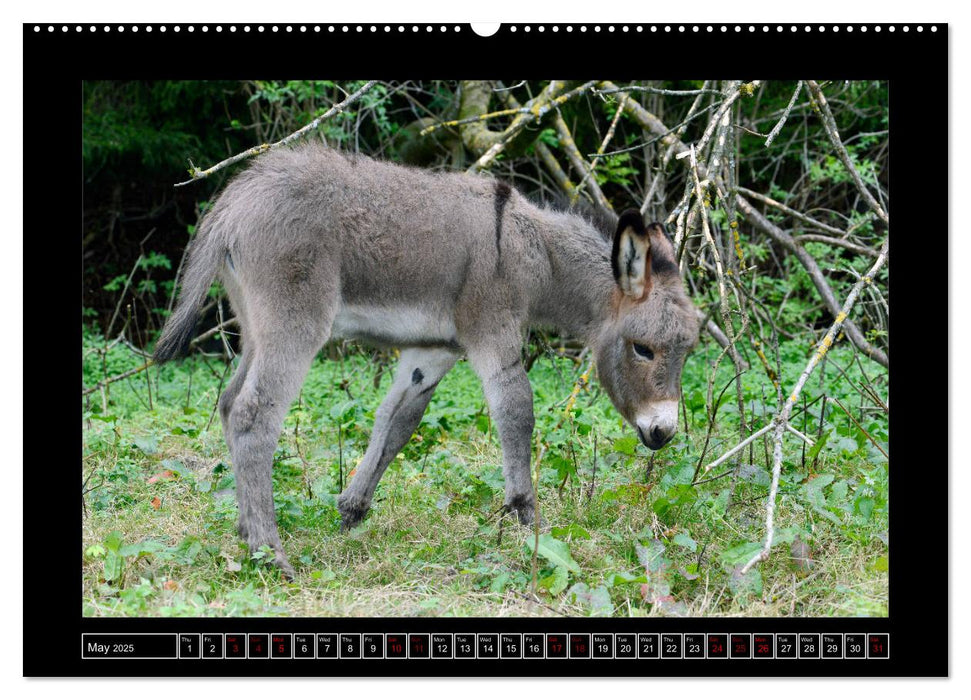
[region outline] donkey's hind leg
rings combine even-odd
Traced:
[[[408,441],[417,427],[438,383],[457,361],[458,355],[451,350],[435,348],[412,348],[403,350],[393,385],[377,411],[369,445],[352,481],[337,500],[342,519],[342,530],[348,530],[361,521],[369,509],[376,486],[390,463]]]
[[[273,499],[272,470],[273,458],[285,416],[301,385],[315,353],[315,349],[303,348],[301,352],[275,347],[256,348],[244,382],[230,408],[228,420],[228,438],[236,476],[237,497],[239,508],[239,534],[253,553],[265,545],[273,549],[275,563],[290,578],[294,571],[286,558],[278,532]]]
[[[232,407],[245,381],[249,366],[250,353],[244,348],[239,361],[238,366],[231,379],[230,383],[221,395],[218,402],[224,437],[232,455],[233,450],[232,439],[232,432],[230,428],[229,420]]]
[[[260,316],[262,325],[251,324],[245,329],[244,356],[234,381],[241,377],[239,386],[230,385],[226,393],[236,390],[235,396],[230,395],[225,403],[226,438],[233,460],[239,509],[239,533],[252,553],[268,545],[274,553],[273,562],[291,579],[294,572],[286,557],[279,535],[274,507],[272,476],[273,457],[287,412],[300,389],[314,356],[329,334],[334,314],[332,304],[300,308],[296,305],[283,303]]]

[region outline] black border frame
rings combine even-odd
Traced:
[[[653,77],[794,79],[889,79],[894,209],[891,322],[896,326],[890,344],[898,370],[893,376],[891,503],[890,617],[886,618],[495,619],[415,618],[192,618],[166,619],[82,618],[80,595],[80,530],[75,479],[51,476],[62,467],[71,475],[80,458],[81,432],[74,401],[81,387],[75,352],[80,346],[77,306],[61,303],[41,315],[25,313],[25,373],[63,386],[64,402],[50,403],[49,392],[25,395],[24,414],[46,415],[62,438],[46,445],[47,468],[24,459],[24,674],[31,676],[405,676],[946,676],[949,672],[947,591],[931,593],[948,561],[948,511],[907,499],[908,472],[914,463],[947,469],[946,441],[928,441],[907,427],[918,424],[927,405],[947,406],[946,383],[926,377],[927,341],[906,310],[907,268],[928,258],[911,256],[906,246],[915,233],[932,245],[947,228],[946,185],[936,174],[948,171],[948,156],[935,133],[948,133],[948,25],[861,25],[750,24],[710,24],[643,24],[529,25],[503,26],[494,37],[478,37],[468,25],[394,25],[370,24],[282,24],[189,24],[160,26],[120,25],[24,25],[25,262],[39,263],[46,283],[75,291],[74,302],[81,301],[80,236],[73,237],[83,207],[80,162],[82,80],[271,77],[316,77],[324,69],[330,79],[429,77],[444,79],[487,78],[509,73],[540,80],[567,71],[571,80],[611,75],[616,79]],[[272,660],[233,664],[233,660],[82,660],[77,648],[81,633],[240,632],[695,632],[890,633],[891,660],[883,660],[483,660]],[[947,298],[947,276],[922,268],[919,300]],[[76,551],[64,546],[61,561],[33,543],[61,539],[72,526]],[[40,303],[25,275],[25,312]],[[69,341],[39,342],[53,327],[66,334]],[[927,114],[940,115],[936,124],[927,124]],[[53,248],[48,240],[71,241]]]

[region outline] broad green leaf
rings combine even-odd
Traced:
[[[568,527],[553,527],[550,533],[556,537],[569,537],[573,539],[590,539],[591,537],[590,533],[582,527],[575,523],[571,523]]]
[[[655,538],[644,545],[637,543],[635,548],[639,561],[648,573],[653,573],[661,571],[671,563],[664,555],[665,551],[664,544]]]
[[[670,584],[668,580],[668,570],[671,562],[664,556],[665,550],[664,544],[657,539],[653,539],[644,544],[636,543],[635,548],[639,561],[645,570],[647,581],[641,585],[641,595],[644,600],[653,604],[670,596]]]
[[[489,417],[483,414],[476,415],[475,422],[476,428],[483,433],[488,433],[490,428],[490,421]]]
[[[638,442],[637,438],[633,436],[625,436],[614,441],[613,448],[615,451],[629,456],[633,456],[635,455]]]
[[[758,597],[762,595],[763,585],[761,574],[758,568],[754,567],[745,574],[741,574],[741,565],[733,569],[729,582],[729,587],[735,595],[743,597],[748,596]]]
[[[585,583],[578,583],[573,586],[569,592],[575,601],[582,604],[589,609],[589,615],[598,617],[605,616],[610,616],[613,611],[613,606],[610,599],[609,592],[604,585],[591,590]]]
[[[167,548],[166,544],[153,540],[145,540],[141,542],[120,547],[117,551],[123,557],[137,557],[151,554]]]
[[[116,582],[121,579],[124,569],[124,558],[117,549],[109,549],[104,558],[104,576],[106,581],[112,582]]]
[[[163,468],[176,474],[181,478],[185,478],[192,475],[192,471],[185,466],[181,461],[172,459],[167,459],[160,462]]]
[[[647,577],[643,574],[637,574],[637,575],[625,572],[620,572],[618,573],[614,573],[608,577],[608,581],[611,586],[630,583],[647,583]]]
[[[132,440],[133,444],[146,455],[150,455],[155,454],[158,450],[158,446],[159,442],[157,437],[151,435],[147,436],[141,436],[137,437]]]
[[[113,531],[105,538],[104,545],[107,550],[117,552],[122,547],[123,541],[122,536],[120,531],[116,530]]]
[[[864,520],[868,520],[871,518],[875,505],[875,501],[873,498],[866,496],[859,496],[854,503],[854,509]]]
[[[808,488],[820,490],[832,483],[835,479],[835,475],[830,473],[825,474],[821,474],[813,479],[805,485]]]
[[[506,589],[510,579],[510,573],[507,571],[503,571],[496,576],[491,582],[489,586],[489,591],[493,593],[500,593]]]
[[[791,527],[787,528],[781,528],[774,531],[772,545],[773,547],[780,544],[791,544],[798,537],[805,535],[802,529],[797,527]]]
[[[762,547],[761,543],[746,542],[723,551],[720,556],[721,562],[727,567],[744,566]]]
[[[856,440],[852,438],[844,436],[837,440],[834,446],[835,450],[849,455],[853,454],[859,450],[859,446]]]
[[[819,514],[838,525],[841,524],[841,520],[827,508],[826,498],[823,492],[824,488],[833,482],[836,477],[832,474],[822,474],[804,485],[800,488],[799,492],[803,499]]]
[[[580,573],[580,568],[573,558],[570,552],[569,547],[566,543],[556,539],[551,534],[541,534],[539,537],[539,545],[538,554],[548,561],[556,567],[564,567],[569,571],[575,573]],[[526,545],[530,552],[534,551],[535,541],[535,536],[531,533],[526,539]]]
[[[689,536],[683,533],[679,533],[674,536],[673,541],[676,544],[692,552],[697,551],[697,543]]]
[[[841,519],[828,508],[826,497],[822,490],[834,481],[835,477],[833,474],[822,474],[802,486],[798,492],[803,500],[817,513],[837,525],[841,525]]]
[[[556,567],[551,575],[542,579],[539,583],[540,587],[545,589],[553,596],[557,596],[565,590],[568,584],[569,578],[569,574],[566,568],[559,566]]]

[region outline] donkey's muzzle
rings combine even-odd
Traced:
[[[635,423],[640,439],[644,445],[653,450],[659,449],[669,442],[676,432],[678,421],[678,402],[674,400],[664,400],[655,402],[647,406],[637,416]]]
[[[656,426],[652,428],[647,435],[638,425],[637,430],[640,439],[645,446],[653,450],[658,450],[670,441],[673,436],[675,431],[666,431]]]

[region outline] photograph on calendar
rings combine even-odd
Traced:
[[[490,80],[250,80],[84,81],[82,88],[83,232],[82,387],[82,614],[86,617],[793,617],[887,617],[889,613],[889,82],[870,80],[626,80],[532,80],[510,75]]]

